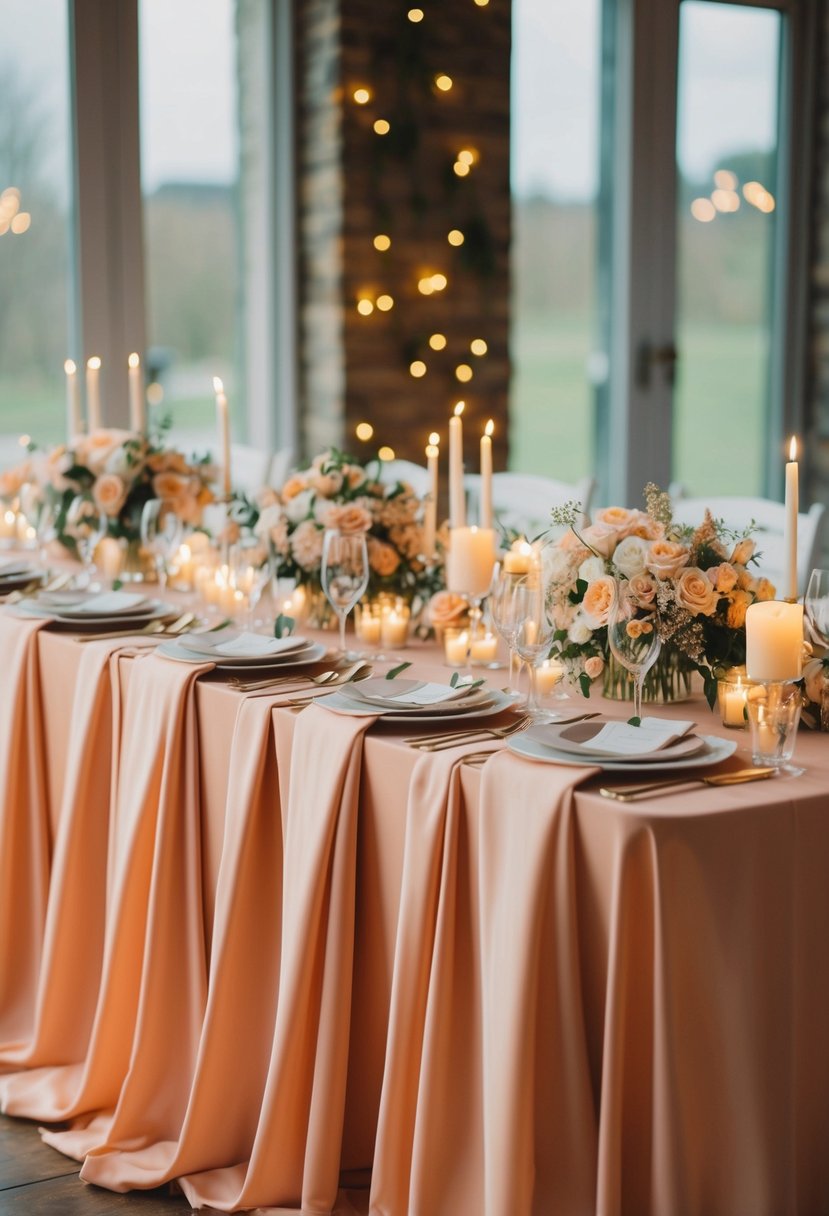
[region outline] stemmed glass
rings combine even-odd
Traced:
[[[805,614],[817,641],[824,645],[829,644],[829,570],[816,568],[812,570],[804,599]]]
[[[607,628],[609,648],[616,659],[632,676],[634,688],[634,718],[642,719],[642,690],[645,676],[656,661],[661,649],[661,639],[651,614],[642,614],[617,582],[613,601],[610,608]]]
[[[503,569],[502,563],[496,563],[493,574],[488,600],[488,612],[493,625],[508,647],[510,656],[509,672],[509,691],[514,694],[516,672],[520,672],[520,659],[516,652],[515,645],[517,628],[511,608],[511,592],[516,580],[515,575]]]
[[[327,529],[324,534],[321,573],[321,580],[323,591],[338,617],[340,634],[340,649],[344,657],[350,657],[346,647],[345,634],[347,616],[367,589],[369,576],[369,567],[366,537],[364,533],[348,534],[335,529]]]
[[[106,534],[108,523],[106,515],[100,510],[92,497],[88,495],[78,495],[71,500],[66,512],[64,531],[74,539],[78,553],[85,571],[85,584],[88,588],[92,587],[93,574],[96,568],[94,560],[96,547]]]
[[[511,584],[500,593],[498,615],[502,623],[505,638],[512,637],[511,645],[519,657],[527,663],[530,671],[530,691],[526,709],[527,713],[540,722],[550,717],[540,706],[538,701],[537,666],[540,659],[549,653],[555,628],[547,612],[543,582],[537,571],[529,575],[513,578]]]
[[[245,594],[247,602],[245,628],[252,629],[255,625],[254,613],[264,591],[274,576],[273,551],[270,545],[262,542],[254,536],[248,536],[230,548],[229,563],[234,587]]]
[[[162,592],[166,590],[170,560],[180,547],[184,534],[184,523],[164,499],[150,499],[145,504],[142,510],[140,525],[141,542],[145,549],[152,554]]]

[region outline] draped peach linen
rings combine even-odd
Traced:
[[[38,635],[45,622],[16,617],[5,611],[0,614],[0,648],[3,676],[0,703],[0,1043],[20,1043],[31,1033],[48,902],[51,840],[42,721]]]
[[[51,1121],[74,1119],[71,1130],[44,1132],[44,1138],[69,1155],[80,1158],[99,1141],[122,1105],[138,1101],[162,1123],[181,1090],[180,1077],[188,1072],[203,1013],[205,957],[200,885],[198,772],[193,690],[196,677],[213,665],[183,666],[149,656],[133,660],[121,721],[120,743],[114,742],[116,788],[109,845],[109,893],[101,973],[89,1042],[84,1054],[76,1061],[14,1074],[0,1080],[0,1096],[5,1112]]]

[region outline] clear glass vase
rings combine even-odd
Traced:
[[[694,669],[689,660],[672,647],[668,646],[662,649],[655,663],[645,676],[643,684],[643,703],[664,704],[686,700],[691,694],[691,680]],[[612,653],[608,653],[603,674],[603,693],[606,698],[633,702],[633,681],[627,670],[622,667]]]

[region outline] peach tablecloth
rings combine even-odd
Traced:
[[[421,756],[401,744],[401,731],[333,717],[320,706],[297,715],[272,695],[241,697],[216,675],[14,624],[0,612],[0,665],[13,675],[0,709],[0,867],[17,885],[0,896],[0,1096],[4,1111],[71,1126],[46,1133],[48,1141],[84,1161],[83,1178],[120,1191],[178,1178],[192,1204],[291,1212],[368,1211],[380,1216],[691,1216],[809,1216],[829,1212],[829,962],[829,751],[826,736],[802,735],[797,756],[809,771],[797,780],[679,793],[624,807],[603,801],[589,772],[498,755],[480,772],[459,765],[460,752]],[[411,649],[419,670],[446,678],[429,649]],[[717,725],[700,703],[691,710],[715,734]]]

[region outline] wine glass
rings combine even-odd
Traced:
[[[543,581],[537,571],[528,575],[513,578],[511,585],[504,590],[498,613],[505,631],[513,637],[512,645],[519,657],[527,663],[530,671],[530,691],[526,709],[528,714],[537,720],[546,720],[551,716],[540,707],[538,700],[537,665],[543,657],[549,654],[555,628],[547,612]]]
[[[815,640],[824,645],[829,645],[829,570],[816,568],[811,572],[804,600],[806,618],[815,636]]]
[[[171,559],[178,550],[184,535],[184,523],[171,507],[169,503],[162,499],[150,499],[145,503],[141,513],[140,528],[141,542],[145,549],[152,554],[162,592],[166,590],[168,575],[168,566]]]
[[[520,658],[515,650],[516,632],[516,625],[511,609],[511,590],[515,583],[517,576],[503,569],[502,563],[496,563],[488,598],[488,613],[494,627],[508,647],[510,656],[510,671],[509,684],[510,692],[515,693],[515,680],[516,672],[520,672]]]
[[[641,612],[617,582],[613,601],[610,608],[607,628],[609,648],[616,659],[632,676],[634,688],[634,718],[642,719],[642,692],[645,675],[655,662],[661,650],[661,641],[653,615]]]
[[[327,529],[324,534],[321,573],[322,587],[338,618],[340,630],[340,649],[344,657],[349,657],[346,647],[345,636],[347,616],[364,593],[368,585],[369,573],[368,554],[365,533],[349,534],[343,533],[336,529]]]
[[[264,591],[274,577],[273,555],[271,547],[250,534],[231,547],[229,561],[233,586],[245,594],[247,605],[245,627],[253,630],[255,623],[254,613]]]
[[[85,586],[91,589],[93,576],[96,568],[94,559],[97,546],[106,534],[108,526],[107,518],[90,495],[83,494],[75,497],[70,501],[65,515],[64,532],[74,540],[78,554],[85,570]]]
[[[35,526],[40,563],[44,568],[48,568],[50,559],[50,548],[52,544],[58,537],[58,512],[55,503],[45,498],[41,503],[35,515]]]

